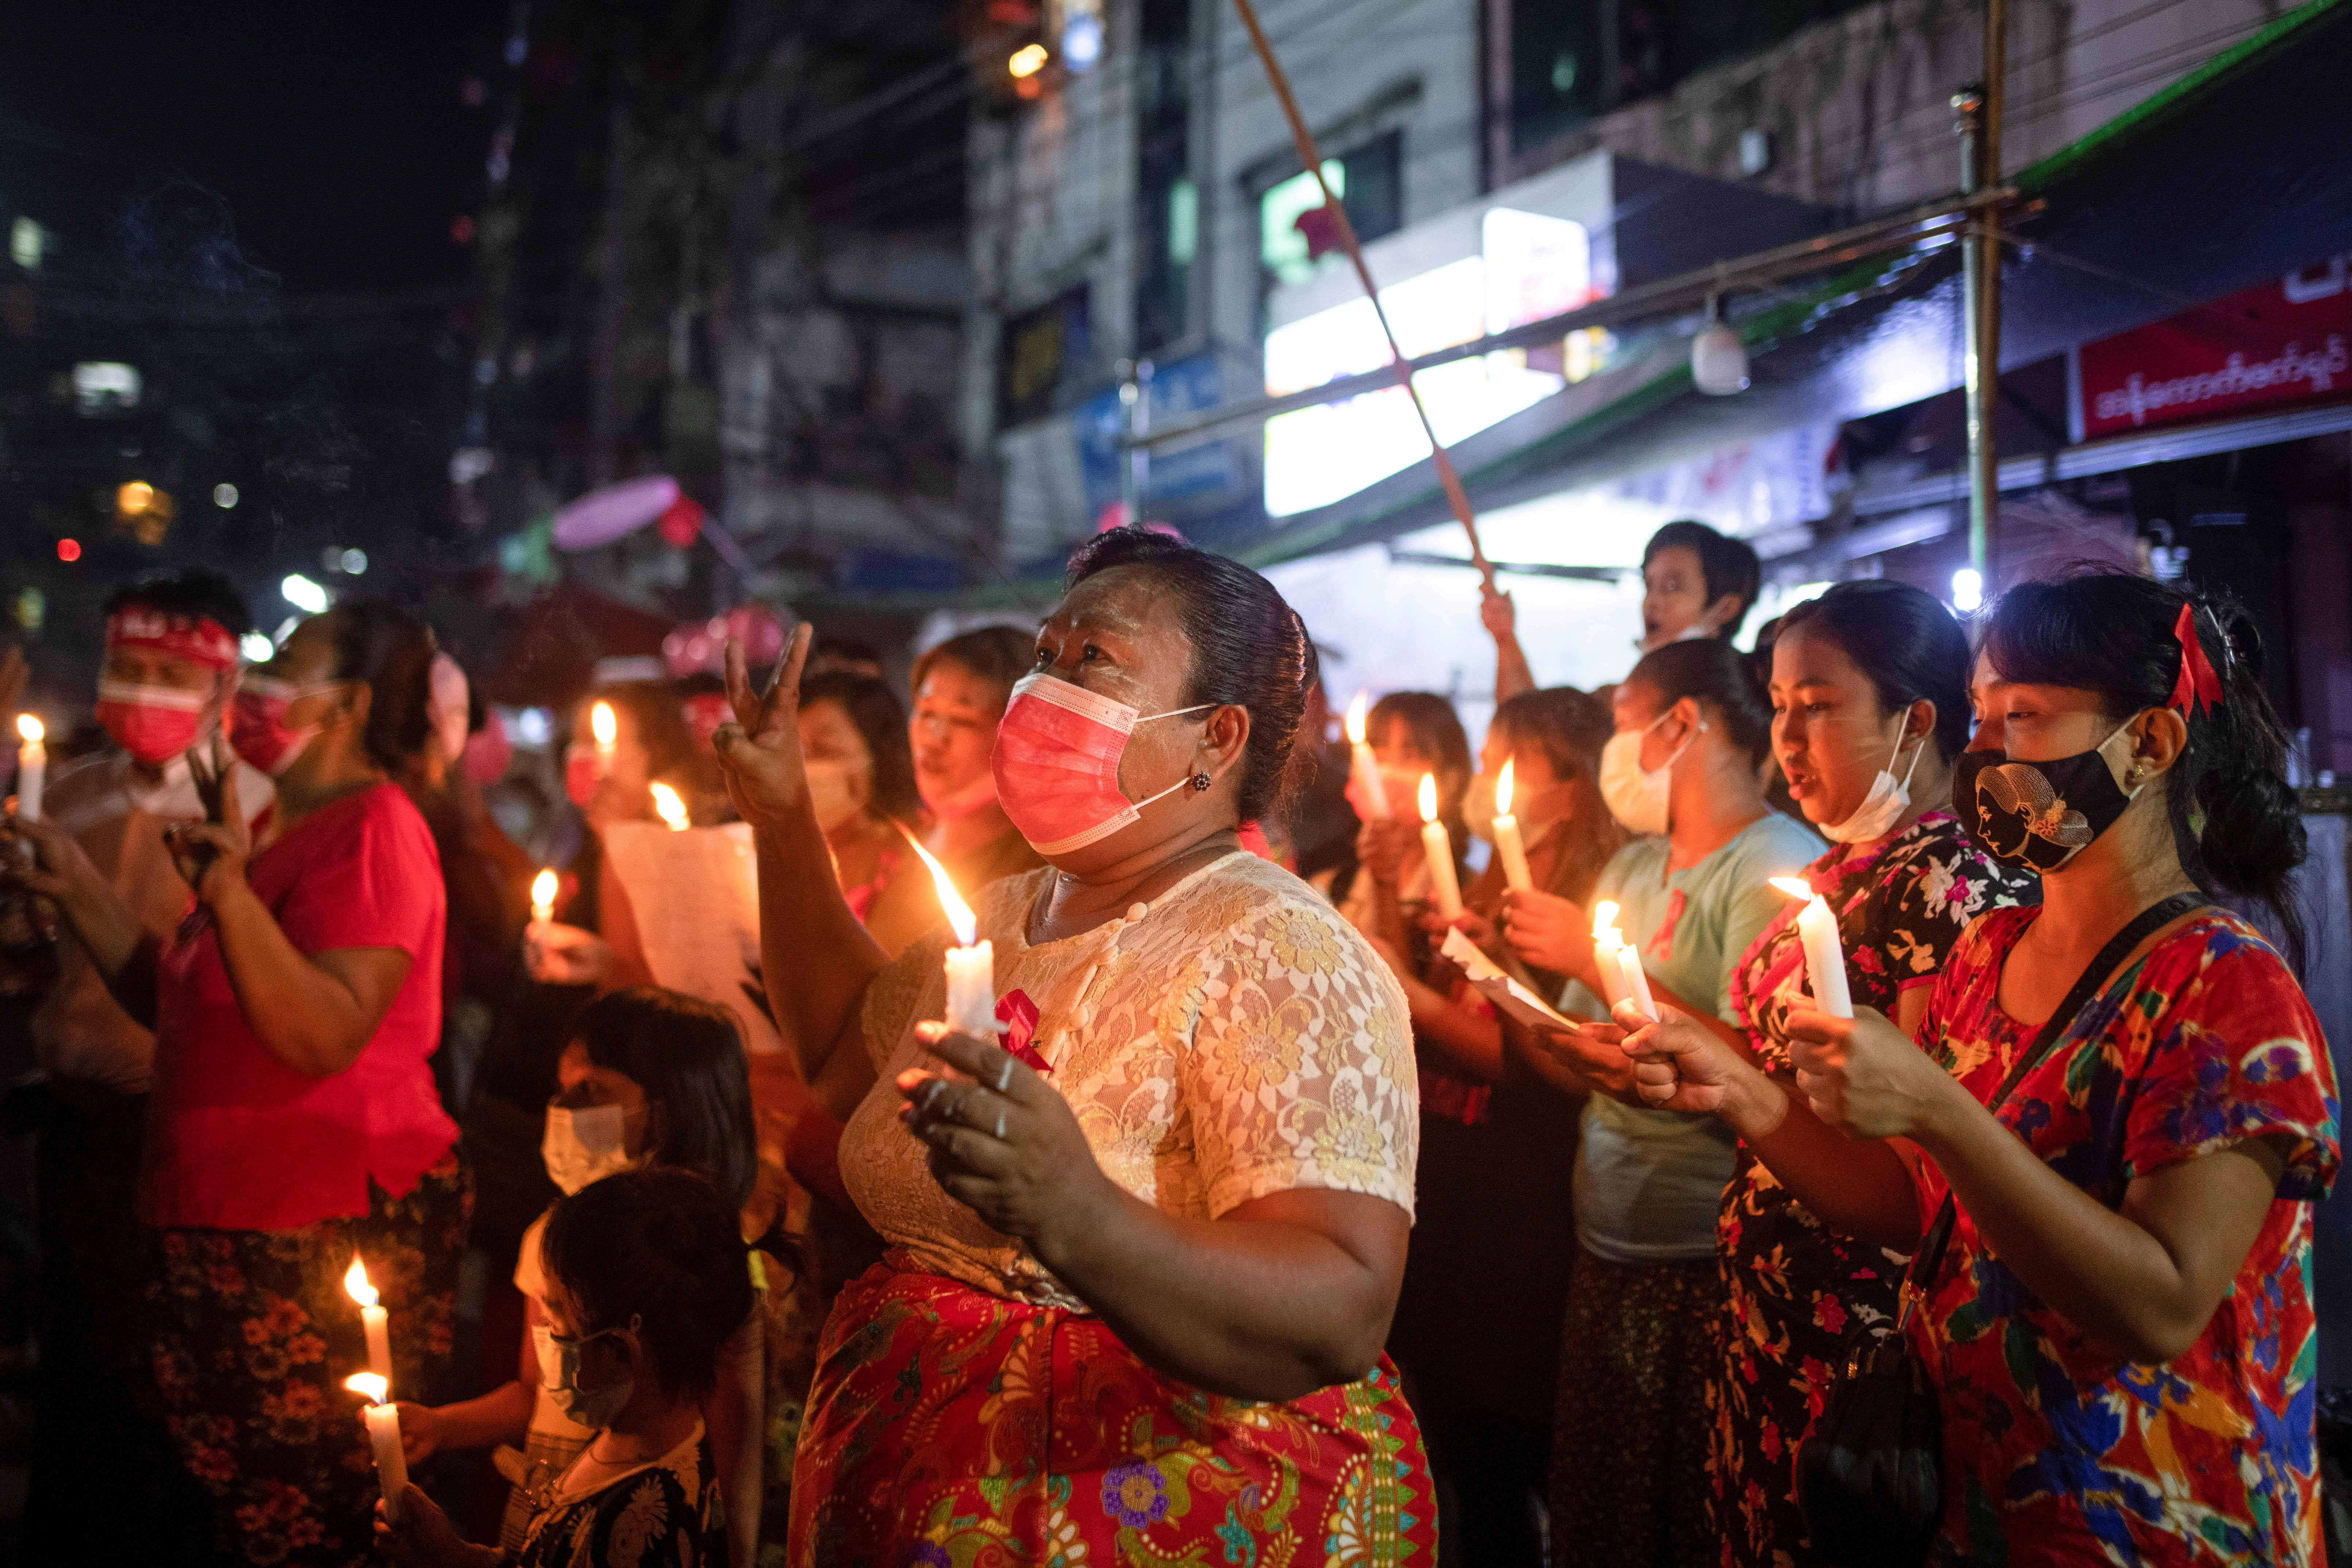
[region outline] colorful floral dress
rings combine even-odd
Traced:
[[[2273,1202],[2227,1294],[2189,1351],[2162,1366],[2129,1363],[2043,1305],[1981,1240],[1965,1205],[1908,1336],[1938,1385],[1943,1426],[1945,1516],[1933,1560],[1942,1563],[2315,1564],[2324,1561],[2315,1426],[2316,1335],[2312,1297],[2313,1205],[2326,1194],[2338,1167],[2339,1100],[2326,1043],[2306,998],[2276,952],[2243,921],[2210,910],[2162,940],[2083,1010],[2052,1055],[1998,1109],[1998,1118],[2072,1183],[2115,1209],[2135,1178],[2260,1137],[2286,1156]],[[1964,936],[1938,982],[1921,1031],[1946,1067],[1980,1099],[1990,1097],[2034,1031],[2002,1012],[1996,999],[2002,963],[2040,911],[2021,909],[1990,914]],[[1930,1163],[1917,1193],[1924,1225],[1948,1191]]]
[[[705,1431],[698,1423],[691,1436],[652,1463],[590,1482],[591,1470],[580,1461],[534,1502],[535,1510],[520,1552],[510,1557],[519,1568],[695,1568],[725,1564],[728,1558],[725,1510]]]
[[[1710,1536],[1720,1544],[1721,1564],[1776,1568],[1814,1561],[1794,1491],[1794,1455],[1823,1408],[1830,1366],[1854,1324],[1893,1316],[1903,1258],[1831,1230],[1792,1196],[1743,1143],[1717,1217],[1717,1259],[1729,1307],[1716,1321],[1720,1366],[1707,1390]],[[1997,865],[1969,846],[1951,813],[1934,810],[1901,835],[1867,846],[1833,846],[1802,874],[1837,915],[1853,1001],[1895,1018],[1902,992],[1931,984],[1967,925],[1981,912],[2039,898],[2037,878]],[[1729,982],[1730,1001],[1760,1062],[1771,1072],[1790,1071],[1784,1026],[1790,1006],[1811,1005],[1804,955],[1794,919],[1802,907],[1793,900],[1746,952]]]
[[[911,1026],[941,1016],[943,934],[933,933],[877,977],[866,1003],[865,1033],[879,1078],[841,1141],[844,1182],[893,1251],[842,1293],[827,1325],[792,1483],[791,1561],[846,1568],[927,1563],[1433,1563],[1434,1501],[1417,1425],[1386,1359],[1362,1379],[1280,1404],[1222,1397],[1177,1383],[1147,1366],[1024,1247],[945,1195],[897,1117],[896,1073],[928,1060]],[[1417,1121],[1405,997],[1377,955],[1306,885],[1270,863],[1237,852],[1090,932],[1031,946],[1027,916],[1051,870],[998,881],[977,900],[982,935],[992,942],[1007,1048],[1036,1064],[1073,1109],[1102,1172],[1132,1194],[1172,1215],[1206,1220],[1274,1192],[1307,1188],[1367,1193],[1412,1213]]]

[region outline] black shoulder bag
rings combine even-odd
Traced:
[[[1941,1516],[1941,1424],[1935,1385],[1909,1348],[1903,1330],[1939,1266],[1956,1218],[1955,1200],[1948,1192],[1905,1274],[1897,1318],[1860,1326],[1848,1337],[1822,1418],[1796,1458],[1798,1496],[1814,1548],[1832,1568],[1916,1568],[1924,1562]],[[2104,946],[1986,1104],[1996,1110],[2021,1081],[2044,1061],[2102,982],[2149,933],[2208,902],[2200,894],[2179,894],[2144,911]]]

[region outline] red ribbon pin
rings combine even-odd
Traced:
[[[2188,716],[2221,704],[2223,694],[2222,683],[2206,656],[2197,634],[2193,605],[2183,604],[2173,630],[2183,653],[2179,677],[2167,705]]]

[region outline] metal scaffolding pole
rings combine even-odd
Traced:
[[[1993,591],[1999,494],[1995,405],[2000,368],[2000,223],[1998,208],[1990,203],[1975,208],[1964,247],[1964,314],[1966,401],[1969,483],[1969,561],[1986,595]],[[1962,143],[1962,190],[1969,196],[1999,185],[2001,170],[2000,150],[2006,51],[2006,0],[1985,0],[1983,83],[1954,96]]]

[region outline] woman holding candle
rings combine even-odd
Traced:
[[[545,1315],[531,1335],[539,1378],[591,1433],[574,1459],[530,1488],[530,1519],[519,1546],[504,1552],[466,1542],[420,1488],[404,1489],[396,1523],[387,1505],[374,1527],[383,1553],[402,1568],[705,1568],[736,1560],[729,1546],[740,1512],[732,1479],[719,1468],[703,1414],[728,1373],[730,1345],[755,1305],[731,1201],[698,1173],[663,1165],[611,1175],[561,1201],[549,1215],[544,1235]]]
[[[1789,900],[1738,963],[1729,987],[1747,1057],[1781,1085],[1792,1085],[1788,1025],[1791,1009],[1814,1007],[1820,993],[1800,923],[1815,917],[1824,929],[1817,942],[1854,1006],[1873,1008],[1914,1035],[1932,986],[1965,928],[1979,914],[2039,898],[2037,879],[1970,847],[1949,808],[1951,763],[1967,744],[1967,644],[1958,624],[1939,602],[1916,588],[1884,581],[1845,583],[1787,613],[1771,652],[1772,747],[1801,809],[1833,844],[1794,884],[1805,896]],[[1716,1372],[1708,1391],[1711,1532],[1723,1542],[1727,1563],[1764,1568],[1816,1562],[1795,1495],[1795,1452],[1811,1430],[1825,1382],[1854,1325],[1893,1320],[1902,1258],[1826,1226],[1774,1176],[1780,1162],[1810,1158],[1866,1181],[1871,1169],[1793,1097],[1788,1116],[1769,1138],[1743,1142],[1717,1219],[1717,1256],[1731,1310],[1719,1320]],[[1687,1033],[1693,1026],[1677,1019],[1660,1033]]]
[[[368,1552],[366,1446],[341,1382],[365,1363],[360,1311],[341,1286],[353,1256],[362,1257],[388,1309],[396,1388],[430,1388],[448,1353],[468,1189],[427,1063],[438,1037],[444,905],[436,857],[424,820],[387,773],[425,743],[430,632],[387,606],[354,602],[303,621],[236,692],[228,730],[238,757],[276,777],[277,805],[257,844],[224,750],[191,760],[207,817],[173,828],[165,841],[196,902],[162,952],[69,838],[46,825],[11,824],[39,856],[26,882],[52,899],[127,1012],[154,1024],[155,1056],[141,1189],[142,1217],[157,1234],[150,1347],[156,1390],[182,1465],[211,1501],[213,1546],[236,1558],[303,1563],[354,1563]]]
[[[1467,736],[1450,702],[1433,692],[1394,692],[1371,706],[1366,724],[1367,744],[1388,810],[1377,810],[1360,770],[1350,780],[1347,797],[1363,823],[1358,834],[1356,865],[1337,868],[1330,883],[1330,896],[1358,931],[1406,951],[1413,947],[1404,905],[1436,904],[1438,866],[1453,872],[1456,903],[1469,836],[1462,807],[1472,770]],[[1426,817],[1419,808],[1424,779],[1433,780],[1433,811]],[[1442,841],[1450,852],[1433,860],[1428,848]]]
[[[1234,830],[1265,810],[1281,785],[1314,668],[1303,628],[1267,583],[1243,566],[1132,527],[1084,545],[999,731],[994,766],[1001,803],[1051,869],[999,882],[977,901],[978,932],[993,949],[1003,1047],[932,1025],[945,1000],[940,933],[888,964],[827,887],[824,847],[803,787],[791,700],[803,638],[764,700],[735,676],[740,724],[719,736],[739,804],[759,835],[766,982],[812,1082],[826,1083],[841,1053],[865,1057],[886,1074],[850,1122],[842,1158],[851,1191],[894,1252],[841,1296],[829,1326],[793,1489],[794,1551],[846,1559],[960,1555],[1008,1537],[1035,1557],[1305,1553],[1336,1539],[1372,1563],[1430,1560],[1433,1512],[1416,1426],[1380,1352],[1402,1265],[1412,1199],[1414,1100],[1404,1003],[1378,958],[1299,881],[1239,847]],[[924,1390],[921,1417],[901,1415],[891,1394],[911,1378]]]
[[[917,825],[922,807],[917,786],[905,707],[887,682],[874,676],[835,670],[805,677],[797,712],[814,808],[826,840],[842,895],[886,952],[895,955],[939,919],[928,877],[908,847],[907,834]]]
[[[2305,853],[2303,827],[2284,777],[2284,737],[2261,685],[2261,641],[2242,611],[2142,577],[2098,574],[2012,588],[1990,614],[1971,688],[1979,725],[1955,773],[1963,827],[1987,858],[2042,874],[2042,905],[1989,913],[1960,936],[1918,1017],[1918,1047],[1874,1009],[1843,1021],[1796,1007],[1785,1022],[1797,1082],[1787,1089],[1707,1042],[1651,1030],[1628,1040],[1646,1097],[1721,1115],[1825,1224],[1900,1251],[1916,1248],[1948,1197],[1958,1211],[1905,1332],[1940,1402],[1943,1442],[1939,1561],[1982,1561],[1981,1542],[2002,1541],[2018,1566],[2092,1561],[2315,1563],[2323,1554],[2315,1433],[2311,1211],[2338,1168],[2338,1100],[2326,1039],[2286,963],[2251,925],[2203,901],[2223,889],[2263,908],[2293,952],[2302,932],[2289,878]],[[1838,1163],[1783,1157],[1777,1131],[1799,1102],[1852,1142]],[[2081,976],[2094,991],[2036,1062],[2023,1055]],[[2149,910],[2161,922],[2116,962],[2095,963],[2111,940]],[[1985,1105],[2022,1061],[2023,1075],[1993,1111]]]
[[[1576,1157],[1575,1203],[1580,1247],[1565,1319],[1552,1457],[1552,1537],[1557,1562],[1614,1563],[1693,1563],[1716,1554],[1706,1531],[1706,1446],[1700,1415],[1723,1298],[1715,1261],[1715,1214],[1733,1168],[1732,1139],[1707,1121],[1641,1105],[1616,1026],[1602,1021],[1570,1037],[1538,1035],[1548,1064],[1565,1081],[1591,1089]],[[1788,901],[1765,880],[1812,859],[1822,844],[1807,828],[1767,810],[1757,783],[1757,762],[1769,737],[1769,715],[1728,643],[1693,638],[1648,653],[1613,694],[1614,732],[1602,754],[1599,787],[1621,826],[1639,837],[1612,858],[1591,890],[1619,906],[1618,925],[1656,1003],[1732,1032],[1728,989],[1734,961]],[[1559,1005],[1572,1015],[1606,1017],[1591,917],[1582,905],[1535,890],[1504,895],[1504,936],[1522,961],[1572,975]]]

